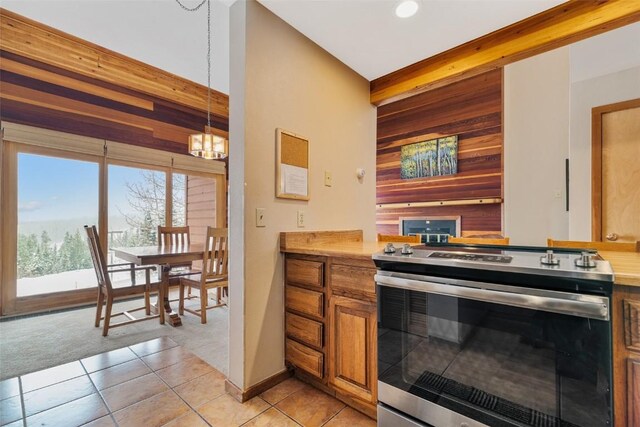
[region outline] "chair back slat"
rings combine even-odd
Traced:
[[[158,226],[158,246],[184,246],[189,244],[189,226],[181,227],[168,227]]]
[[[576,248],[589,249],[595,249],[599,251],[612,251],[635,252],[640,252],[640,241],[632,242],[585,241],[570,241],[556,240],[549,238],[547,240],[547,246],[550,247]]]
[[[202,278],[203,282],[213,279],[221,278],[227,276],[228,272],[228,228],[223,228],[207,227],[207,234],[205,242],[203,260]]]
[[[476,244],[483,245],[481,244],[490,245],[509,245],[510,237],[496,238],[472,237],[452,237],[454,236],[448,238],[448,243],[465,244]]]
[[[85,226],[84,227],[87,233],[89,247],[98,283],[98,286],[106,287],[108,293],[112,292],[112,286],[111,284],[106,261],[101,247],[97,231],[96,226]]]
[[[409,236],[401,235],[387,235],[378,233],[377,237],[377,241],[380,242],[406,243],[421,243],[421,236],[417,234]]]

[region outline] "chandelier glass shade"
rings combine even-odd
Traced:
[[[189,153],[194,156],[206,159],[222,159],[228,157],[228,140],[222,137],[208,133],[190,134],[188,141]]]

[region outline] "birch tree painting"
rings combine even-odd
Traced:
[[[457,173],[457,136],[443,137],[445,138],[434,139],[403,146],[401,148],[401,179],[408,179],[448,175]]]

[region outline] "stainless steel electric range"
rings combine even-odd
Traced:
[[[407,246],[400,248],[389,247],[372,257],[379,269],[376,277],[378,301],[378,426],[404,426],[467,427],[482,426],[591,427],[612,425],[612,347],[610,309],[613,275],[610,265],[594,252],[544,248],[467,245]]]

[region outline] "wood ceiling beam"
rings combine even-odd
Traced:
[[[382,105],[458,81],[505,65],[541,53],[626,25],[640,21],[640,0],[571,0],[553,8],[451,49],[376,79],[370,83],[370,99],[372,104]]]
[[[69,71],[117,85],[129,89],[171,101],[203,111],[207,111],[207,87],[107,49],[4,9],[0,7],[0,49],[12,53]],[[228,95],[211,89],[211,113],[223,117],[229,117]]]

